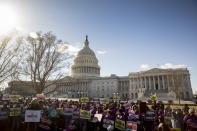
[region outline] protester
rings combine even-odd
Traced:
[[[178,108],[172,109],[169,104],[164,110],[164,104],[154,102],[154,105],[146,105],[142,107],[140,100],[136,103],[132,102],[131,103],[127,102],[114,101],[110,102],[105,100],[104,102],[92,101],[85,97],[84,100],[78,101],[73,101],[53,99],[38,99],[26,98],[14,101],[4,100],[0,99],[0,130],[5,131],[71,131],[117,131],[122,130],[131,131],[169,131],[174,128],[185,131],[197,131],[197,117],[193,108],[189,109],[188,105],[185,105],[182,111]],[[27,115],[27,111],[31,112]],[[39,113],[34,115],[34,112]]]

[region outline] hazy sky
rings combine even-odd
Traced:
[[[120,76],[125,76],[132,72],[140,71],[146,69],[163,66],[166,67],[182,67],[186,66],[190,70],[192,87],[197,92],[197,34],[197,1],[183,0],[156,0],[154,1],[148,0],[71,0],[7,0],[6,4],[10,5],[15,11],[20,19],[20,28],[25,32],[43,31],[44,32],[51,31],[58,36],[58,38],[63,40],[70,44],[71,51],[75,52],[82,47],[85,39],[85,35],[88,34],[91,48],[96,52],[101,68],[101,76],[108,76],[111,74],[116,74]],[[0,0],[0,4],[4,3],[5,4],[3,0]]]

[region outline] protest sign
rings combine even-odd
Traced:
[[[146,122],[147,121],[155,121],[156,119],[156,115],[155,111],[147,111],[144,118]]]
[[[81,103],[88,103],[89,102],[89,98],[87,97],[83,97],[85,98],[81,98]]]
[[[10,108],[10,116],[19,116],[21,113],[21,109],[19,108]]]
[[[51,110],[49,110],[49,117],[54,118],[58,118],[60,113],[59,110],[53,109]]]
[[[72,108],[64,108],[63,111],[64,115],[73,115],[73,113],[74,109]]]
[[[78,111],[74,111],[73,114],[73,119],[77,119],[80,118],[80,112]]]
[[[137,123],[133,121],[127,121],[126,124],[126,131],[137,131]]]
[[[109,103],[109,99],[107,98],[103,98],[102,100],[101,98],[101,103],[104,104],[108,104]]]
[[[63,113],[63,108],[57,108],[57,110],[61,113]]]
[[[129,114],[128,119],[129,120],[135,120],[139,119],[139,115],[133,114]]]
[[[9,94],[3,94],[2,100],[9,100],[10,99]]]
[[[125,130],[125,121],[117,119],[116,118],[115,124],[115,128],[116,128],[120,130]]]
[[[109,110],[104,110],[104,115],[108,115],[107,114]]]
[[[91,112],[90,111],[82,110],[80,112],[80,118],[83,119],[90,119],[91,117]]]
[[[41,112],[40,110],[26,110],[25,115],[25,122],[40,122]]]
[[[18,101],[20,97],[20,95],[12,95],[8,96],[10,97],[10,102],[14,102],[12,103],[17,102],[18,102]]]
[[[115,102],[119,102],[120,98],[119,96],[115,96],[114,98],[113,96],[113,101]]]
[[[131,104],[127,103],[123,105],[125,108],[125,109],[129,109],[131,106]]]
[[[98,103],[100,102],[100,99],[99,98],[95,98],[94,97],[93,102]]]
[[[45,100],[46,96],[45,98],[44,94],[37,94],[37,99],[40,100]]]
[[[96,114],[93,116],[97,118],[100,123],[103,115],[101,114],[100,114]]]
[[[103,119],[103,128],[107,128],[111,127],[114,128],[114,121],[109,119]]]
[[[4,120],[8,119],[8,112],[6,111],[0,111],[0,120]]]

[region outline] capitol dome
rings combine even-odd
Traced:
[[[85,40],[83,49],[82,49],[78,52],[77,56],[74,60],[74,65],[72,67],[72,77],[99,77],[100,75],[100,68],[98,64],[98,59],[97,59],[95,54],[94,51],[92,51],[89,47],[88,35],[87,37],[86,35],[86,40]]]

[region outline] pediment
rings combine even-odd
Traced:
[[[143,74],[156,73],[165,73],[167,71],[165,69],[153,68],[153,69],[146,71],[143,72]]]

